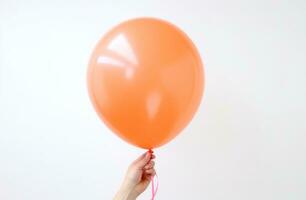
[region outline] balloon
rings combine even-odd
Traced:
[[[120,137],[131,144],[146,149],[156,148],[168,142],[180,133],[185,126],[191,121],[201,101],[204,87],[204,77],[203,66],[199,54],[194,45],[184,32],[168,22],[152,18],[136,18],[122,23],[110,30],[97,44],[90,58],[87,75],[88,89],[90,98],[97,113],[107,126]]]

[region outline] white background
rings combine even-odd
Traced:
[[[200,108],[191,124],[172,142],[156,150],[160,188],[156,199],[163,200],[260,200],[306,200],[306,78],[306,2],[302,0],[259,0],[255,1],[237,0],[230,1],[224,0],[209,1],[183,0],[136,1],[70,0],[34,1],[0,0],[0,200],[110,200],[119,186],[128,164],[143,151],[127,144],[111,133],[99,120],[89,100],[86,87],[86,69],[90,54],[95,44],[106,31],[121,21],[135,17],[144,16],[158,17],[174,23],[186,32],[196,44],[205,62],[206,82],[205,95]],[[149,199],[149,190],[139,199]]]

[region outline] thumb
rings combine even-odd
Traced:
[[[145,154],[135,161],[135,166],[140,169],[141,169],[149,162],[151,158],[151,154],[150,152],[146,152]]]

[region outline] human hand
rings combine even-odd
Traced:
[[[156,158],[155,157],[155,156],[152,151],[148,151],[135,160],[129,167],[122,185],[119,191],[115,197],[114,200],[134,200],[147,188],[151,181],[151,179],[156,173],[154,168],[155,164],[156,163],[152,160]]]

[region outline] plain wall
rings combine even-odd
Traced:
[[[184,200],[188,199],[203,200],[302,200],[306,199],[306,77],[306,1],[260,0],[255,1],[237,0],[230,1],[162,0],[149,1],[57,0],[42,1],[0,0],[0,200],[85,200],[110,200],[118,188],[129,163],[144,151],[122,141],[108,130],[95,113],[88,97],[86,85],[87,62],[95,44],[106,31],[120,22],[134,17],[147,16],[162,18],[176,24],[190,36],[198,48],[205,64],[206,82],[205,94],[200,108],[192,122],[175,140],[156,150],[159,181],[159,189],[156,200]],[[149,190],[139,199],[150,199]]]

